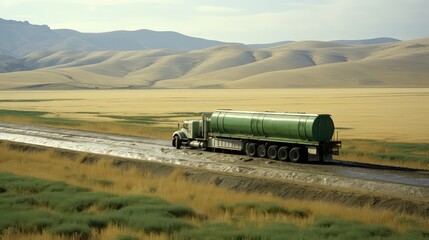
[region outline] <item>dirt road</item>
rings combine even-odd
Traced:
[[[87,152],[170,164],[229,173],[237,173],[254,177],[260,177],[306,184],[335,187],[341,189],[351,189],[364,192],[373,192],[399,196],[415,197],[425,199],[429,199],[429,172],[425,171],[386,167],[337,161],[332,161],[324,163],[296,164],[249,157],[240,155],[217,153],[187,149],[177,150],[170,146],[169,141],[88,132],[36,126],[0,123],[0,139],[5,140],[70,150]]]

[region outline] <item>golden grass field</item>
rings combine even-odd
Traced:
[[[370,139],[393,142],[429,143],[427,115],[429,117],[429,89],[373,89],[248,89],[235,90],[231,89],[157,90],[95,90],[73,91],[0,91],[0,109],[49,112],[44,117],[84,120],[84,124],[75,128],[163,138],[169,138],[171,132],[184,117],[177,117],[178,113],[207,112],[222,108],[239,110],[321,113],[328,113],[332,115],[341,140]],[[388,211],[376,211],[368,207],[352,208],[319,201],[310,201],[286,200],[267,195],[239,193],[219,188],[213,185],[195,183],[187,181],[179,171],[169,176],[162,177],[143,174],[134,169],[125,172],[111,166],[108,158],[93,165],[81,164],[77,161],[70,161],[57,155],[53,151],[37,153],[20,152],[11,150],[6,146],[0,146],[0,171],[46,179],[66,181],[71,184],[88,187],[96,191],[104,191],[119,194],[152,194],[173,202],[183,203],[208,216],[208,220],[227,222],[232,220],[233,216],[226,215],[217,207],[220,203],[227,204],[247,200],[274,202],[292,209],[308,208],[314,215],[304,220],[292,217],[260,215],[249,212],[248,219],[260,226],[270,221],[290,222],[303,227],[313,223],[314,217],[325,215],[372,224],[380,224],[401,232],[417,227],[429,228],[427,219],[421,219]],[[100,239],[109,239],[118,234],[133,234],[145,239],[168,239],[163,235],[152,236],[133,230],[110,226],[104,230],[94,234]],[[166,118],[155,118],[161,122],[155,125],[139,124],[117,124],[117,119],[106,116],[170,116]],[[28,235],[13,231],[4,233],[4,239],[59,239],[46,232]],[[69,176],[74,175],[79,176],[83,174],[98,179],[109,179],[115,183],[111,186],[94,185]],[[31,119],[23,119],[13,116],[0,118],[1,121],[32,123]],[[364,146],[369,150],[377,152],[386,151],[380,146]],[[162,127],[167,127],[167,131],[156,133]],[[195,224],[199,224],[197,219],[189,219]],[[429,164],[425,163],[422,169],[427,169]],[[150,189],[158,189],[154,194]],[[429,156],[429,151],[425,152],[425,156]],[[411,166],[407,163],[399,166]],[[352,160],[358,160],[352,155]]]
[[[7,143],[2,143],[0,147],[2,155],[0,159],[0,172],[9,172],[21,175],[53,180],[61,180],[73,185],[87,187],[95,191],[109,192],[121,195],[155,195],[172,202],[184,204],[207,216],[207,221],[233,222],[235,217],[219,209],[219,204],[232,204],[245,201],[260,202],[272,202],[291,209],[306,209],[311,211],[312,215],[305,219],[297,217],[272,214],[259,214],[252,211],[247,212],[247,217],[240,220],[255,223],[257,227],[272,222],[288,222],[303,227],[312,223],[317,216],[331,216],[337,218],[352,220],[369,224],[385,225],[396,231],[401,232],[418,227],[424,229],[429,228],[429,223],[427,219],[386,211],[376,211],[367,206],[361,207],[347,207],[320,201],[306,201],[290,199],[280,199],[269,194],[263,195],[238,192],[217,187],[213,184],[202,184],[186,180],[179,169],[170,175],[164,176],[154,176],[149,173],[142,173],[134,167],[126,170],[112,166],[110,158],[104,158],[93,164],[82,164],[81,160],[86,156],[83,152],[74,161],[57,154],[53,149],[42,152],[25,152],[11,149]],[[114,235],[131,233],[145,239],[168,239],[166,235],[148,235],[141,231],[117,227],[112,225],[95,234],[94,239],[113,239]],[[53,236],[47,232],[36,234],[32,233],[28,235],[19,232],[9,231],[4,234],[2,239],[63,239]],[[94,184],[90,179],[108,179],[114,183],[108,186]],[[189,219],[193,223],[199,226],[201,219]],[[79,177],[88,175],[88,179]],[[243,222],[237,225],[247,224]]]
[[[171,114],[170,118],[161,118],[157,126],[174,128],[183,118],[174,117],[174,113],[191,112],[210,112],[217,109],[290,112],[327,113],[332,115],[340,139],[374,139],[397,142],[406,142],[429,143],[428,131],[429,127],[429,88],[414,89],[400,88],[379,88],[361,89],[354,89],[188,89],[142,90],[95,90],[73,91],[0,91],[0,109],[7,109],[31,111],[42,111],[51,112],[46,116],[102,122],[115,120],[101,115],[129,116],[161,116]]]

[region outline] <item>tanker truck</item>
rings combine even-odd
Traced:
[[[324,161],[332,159],[332,155],[338,155],[341,147],[341,141],[333,141],[334,129],[334,124],[330,114],[324,114],[286,113],[268,112],[235,111],[229,110],[217,110],[212,113],[208,113],[202,114],[202,118],[198,120],[185,120],[179,127],[180,129],[172,134],[172,146],[179,149],[183,146],[196,149],[237,151],[252,157],[268,158],[274,160],[289,161],[297,163],[312,160]]]

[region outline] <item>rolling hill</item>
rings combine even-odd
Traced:
[[[419,39],[419,40],[391,42],[376,44],[345,44],[334,42],[306,41],[289,43],[269,48],[256,49],[240,44],[223,45],[194,50],[175,50],[161,49],[130,51],[43,51],[35,52],[19,59],[9,57],[8,61],[19,61],[21,65],[36,70],[10,72],[0,74],[0,89],[110,89],[125,88],[129,89],[140,88],[292,88],[310,88],[333,87],[339,88],[356,87],[429,87],[429,39]]]
[[[126,31],[118,31],[102,33],[84,33],[67,29],[54,30],[45,25],[34,25],[27,22],[0,19],[0,90],[11,89],[112,89],[125,88],[129,89],[142,88],[292,88],[351,87],[429,87],[429,39],[402,41],[391,38],[379,38],[363,40],[341,40],[325,42],[317,41],[286,41],[264,44],[254,44],[226,43],[187,36],[176,32],[159,32],[148,30]]]

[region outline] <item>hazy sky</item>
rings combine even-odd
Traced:
[[[359,39],[381,37],[387,36],[405,40],[410,39],[429,37],[429,0],[258,0],[111,0],[0,0],[0,18],[18,20],[27,20],[34,24],[48,24],[52,29],[63,28],[74,29],[83,32],[101,32],[117,30],[127,30],[148,29],[160,31],[175,31],[188,35],[222,41],[250,43],[264,43],[288,40],[318,40]]]

